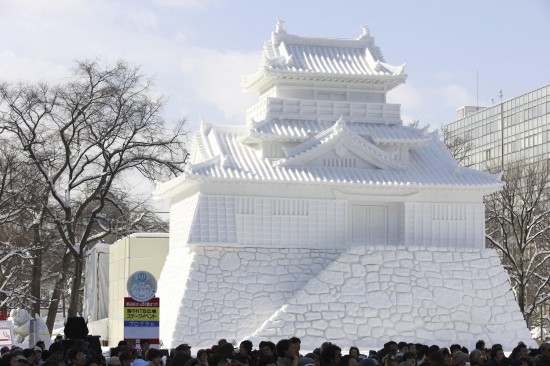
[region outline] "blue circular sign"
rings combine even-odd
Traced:
[[[132,274],[128,279],[127,284],[127,290],[130,297],[136,301],[142,302],[147,301],[154,297],[157,290],[157,282],[154,276],[150,273],[146,271],[137,271]]]

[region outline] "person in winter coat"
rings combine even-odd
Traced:
[[[540,354],[535,357],[534,365],[532,366],[550,366],[550,343],[543,343],[539,348]]]

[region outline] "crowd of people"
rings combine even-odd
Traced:
[[[169,351],[152,348],[147,340],[142,340],[137,348],[135,341],[121,341],[107,359],[100,353],[89,347],[87,341],[77,341],[68,349],[64,349],[62,342],[55,342],[46,350],[43,342],[38,342],[34,348],[4,347],[1,350],[0,366],[184,366],[550,366],[550,343],[543,343],[538,349],[530,349],[521,341],[507,356],[500,344],[494,344],[487,348],[483,340],[478,341],[472,351],[455,343],[449,347],[428,346],[424,344],[388,341],[381,350],[371,350],[364,354],[356,346],[351,346],[347,352],[332,342],[326,342],[312,352],[302,355],[300,338],[294,337],[276,342],[262,341],[255,350],[250,340],[242,341],[238,348],[223,339],[210,348],[197,350],[196,357],[192,357],[191,346],[184,343]]]

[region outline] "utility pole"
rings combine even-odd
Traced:
[[[501,172],[504,172],[504,156],[505,152],[504,141],[504,133],[505,125],[504,127],[503,109],[503,105],[502,98],[503,94],[502,89],[499,91],[500,105],[500,117],[501,137]]]

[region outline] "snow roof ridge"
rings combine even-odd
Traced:
[[[217,155],[207,160],[194,164],[188,164],[189,172],[193,174],[197,173],[201,170],[211,168],[217,165],[220,165],[221,159],[221,155]]]
[[[199,151],[203,157],[203,158],[208,159],[214,156],[212,149],[208,140],[208,136],[213,126],[203,120],[201,120],[199,130],[195,133],[197,146]]]
[[[403,169],[402,165],[395,161],[395,154],[388,153],[371,143],[370,143],[349,127],[342,115],[332,126],[313,137],[294,147],[286,149],[282,148],[287,156],[274,162],[274,165],[279,166],[285,165],[296,158],[302,156],[318,146],[325,144],[332,140],[341,136],[345,135],[378,159],[382,161],[387,165],[395,169]]]

